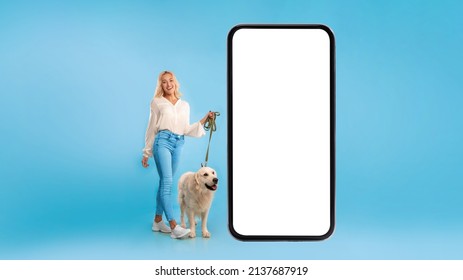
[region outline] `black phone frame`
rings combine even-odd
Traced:
[[[228,195],[228,227],[231,234],[237,239],[243,241],[316,241],[325,240],[333,234],[335,226],[335,181],[336,177],[335,171],[336,167],[335,162],[336,111],[335,62],[335,39],[334,34],[330,28],[322,24],[241,24],[233,27],[229,32],[227,38],[227,149]],[[244,28],[253,29],[319,29],[323,30],[328,34],[330,42],[330,226],[328,231],[324,234],[320,236],[292,235],[243,235],[237,232],[233,226],[233,131],[233,73],[232,69],[233,49],[233,36],[239,30]]]

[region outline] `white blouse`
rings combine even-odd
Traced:
[[[181,135],[186,135],[194,137],[200,137],[205,135],[205,130],[199,121],[190,125],[190,108],[188,103],[180,99],[174,105],[164,97],[155,97],[151,102],[150,109],[150,113],[148,125],[145,136],[145,147],[143,150],[143,156],[148,157],[153,157],[152,148],[157,131],[166,130]]]

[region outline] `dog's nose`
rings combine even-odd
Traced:
[[[213,178],[214,185],[215,184],[217,184],[218,180],[218,178]]]

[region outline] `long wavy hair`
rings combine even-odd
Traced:
[[[182,94],[181,93],[179,90],[180,89],[180,85],[173,72],[169,71],[163,71],[159,74],[157,84],[154,97],[162,97],[164,94],[164,92],[162,88],[162,77],[167,74],[168,74],[172,75],[176,88],[174,93],[175,97],[180,98]]]

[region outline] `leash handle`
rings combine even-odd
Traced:
[[[216,123],[215,121],[217,116],[221,116],[219,112],[213,112],[213,117],[208,117],[204,125],[204,129],[207,131],[210,131],[210,133],[208,145],[205,160],[202,164],[201,162],[201,167],[206,167],[207,165],[209,154],[210,145],[212,137],[213,132],[216,131],[217,128]]]
[[[213,112],[213,117],[208,117],[204,125],[204,129],[207,131],[211,130],[212,131],[216,131],[216,124],[215,119],[216,121],[217,116],[220,116],[220,113],[218,112]]]

